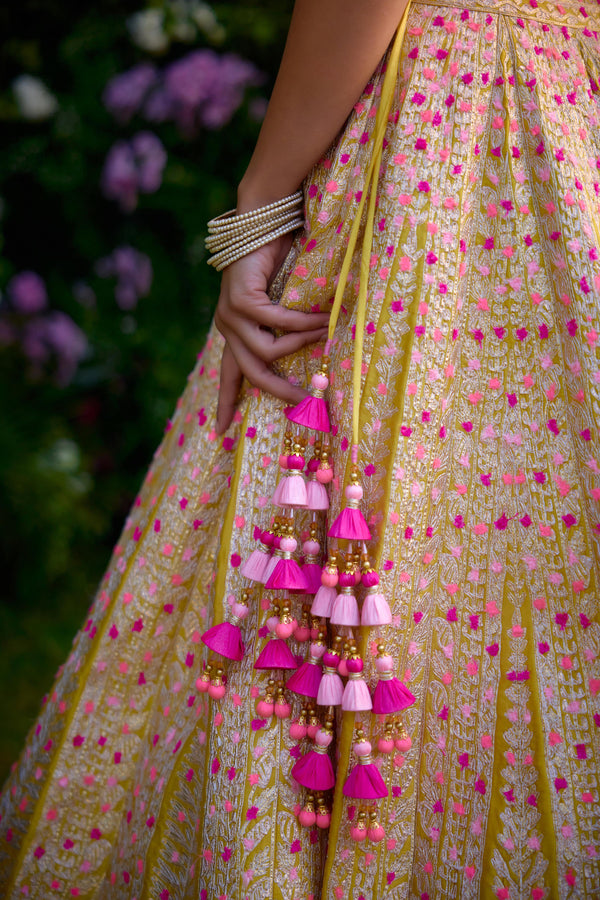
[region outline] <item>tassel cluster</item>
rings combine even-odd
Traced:
[[[389,769],[389,755],[395,750],[410,750],[410,739],[396,716],[416,701],[409,689],[395,676],[395,662],[379,642],[374,667],[379,679],[372,685],[365,679],[365,664],[358,647],[365,647],[365,629],[388,626],[392,620],[389,604],[380,589],[379,577],[370,564],[366,543],[372,535],[360,507],[363,496],[355,454],[340,513],[327,528],[326,514],[330,505],[328,486],[333,480],[329,443],[330,425],[326,393],[329,383],[326,362],[311,380],[311,395],[295,407],[286,410],[287,426],[279,459],[279,476],[272,498],[273,513],[269,525],[259,533],[256,546],[239,571],[256,588],[228,598],[229,619],[208,629],[201,639],[222,660],[208,662],[197,683],[198,689],[219,700],[225,693],[224,660],[241,661],[245,651],[240,626],[249,613],[249,603],[258,593],[268,611],[261,633],[267,635],[253,664],[260,681],[256,712],[264,728],[279,719],[290,719],[289,735],[299,745],[291,775],[306,792],[296,811],[302,827],[328,828],[331,815],[331,793],[336,783],[333,748],[335,715],[367,716],[374,726],[383,722],[383,735],[377,740],[378,761]],[[349,807],[351,838],[378,842],[386,835],[375,804],[389,793],[361,724],[357,729],[353,750],[356,760],[343,785],[343,795],[359,802]],[[300,518],[309,520],[302,532]]]

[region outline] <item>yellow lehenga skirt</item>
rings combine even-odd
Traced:
[[[412,1],[403,20],[397,68],[390,75],[388,51],[331,149],[304,182],[307,228],[296,240],[273,289],[273,299],[293,308],[329,308],[374,156],[377,115],[388,74],[381,162],[374,175],[376,205],[363,209],[331,352],[331,518],[339,511],[350,468],[352,389],[362,237],[373,229],[362,283],[366,298],[358,409],[361,503],[373,535],[370,553],[391,607],[392,621],[361,638],[367,683],[374,686],[376,645],[382,640],[416,701],[401,716],[409,740],[380,753],[381,716],[336,711],[330,828],[302,827],[297,814],[305,799],[290,771],[305,748],[290,737],[288,722],[256,714],[268,675],[252,668],[265,636],[270,596],[254,589],[244,626],[245,658],[226,667],[226,695],[218,701],[196,687],[208,654],[201,634],[228,616],[227,598],[249,587],[240,566],[269,524],[286,421],[281,403],[249,387],[225,439],[213,431],[222,340],[213,328],[131,512],[95,600],[1,794],[0,893],[3,898],[118,898],[158,900],[401,900],[600,898],[600,360],[600,42],[600,6],[590,0],[444,4]],[[343,795],[357,723],[369,738],[388,794],[377,807],[384,839],[353,841],[358,802]],[[306,385],[320,363],[321,345],[284,360],[282,371]]]

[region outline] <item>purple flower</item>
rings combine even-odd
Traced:
[[[32,271],[22,271],[11,278],[7,286],[7,293],[16,311],[27,315],[41,312],[47,306],[48,300],[45,284],[42,278],[36,273]]]
[[[150,63],[145,62],[115,76],[106,84],[102,98],[105,106],[119,123],[126,124],[141,108],[144,100],[149,91],[158,82],[158,74],[155,66]]]
[[[165,71],[164,86],[167,96],[161,100],[165,109],[167,98],[171,101],[171,116],[185,134],[192,135],[200,124],[209,129],[219,129],[229,121],[242,102],[246,88],[260,83],[263,79],[255,66],[233,54],[220,55],[209,49],[202,49],[193,52],[171,64]]]
[[[163,171],[167,160],[167,155],[163,145],[159,138],[150,131],[138,132],[130,141],[119,141],[113,145],[106,158],[101,181],[103,191],[108,198],[116,200],[124,212],[131,212],[137,207],[138,193],[154,193],[161,187]]]
[[[46,316],[33,319],[27,323],[22,336],[22,347],[25,354],[33,364],[35,372],[55,354],[57,363],[56,375],[60,384],[64,386],[70,382],[81,360],[87,352],[88,343],[85,335],[68,315],[60,311],[53,311]]]
[[[117,281],[115,288],[115,298],[118,305],[122,310],[130,310],[135,308],[140,297],[145,296],[149,293],[153,278],[153,272],[150,258],[145,254],[128,245],[116,247],[112,254],[97,261],[95,268],[97,275],[102,278],[115,277]]]

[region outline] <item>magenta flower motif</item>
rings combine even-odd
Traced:
[[[508,522],[507,516],[504,512],[499,519],[494,522],[494,525],[497,530],[505,530],[507,526]]]
[[[12,277],[8,283],[6,290],[13,306],[17,312],[27,315],[38,313],[47,307],[48,299],[44,280],[35,272],[27,270],[19,273]]]
[[[106,85],[102,97],[105,106],[118,122],[125,125],[141,109],[144,100],[150,90],[158,82],[158,73],[156,67],[150,63],[145,62],[113,77]]]
[[[566,324],[567,330],[570,336],[575,336],[578,329],[578,325],[575,319],[571,319]]]

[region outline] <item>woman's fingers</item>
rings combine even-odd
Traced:
[[[227,342],[222,355],[220,374],[220,382],[216,422],[216,429],[218,433],[224,433],[232,422],[241,385],[243,374]]]
[[[305,312],[289,309],[273,303],[264,294],[264,301],[246,296],[243,301],[228,301],[232,312],[229,316],[225,312],[225,317],[235,321],[241,318],[245,318],[265,327],[285,331],[296,332],[313,330],[329,325],[330,312]]]
[[[291,332],[278,337],[246,320],[237,320],[231,329],[225,328],[225,336],[228,341],[233,333],[245,344],[252,353],[266,363],[272,363],[276,360],[295,352],[310,344],[324,339],[327,334],[327,327],[322,327],[309,331]]]
[[[228,344],[242,373],[252,385],[290,404],[297,404],[307,395],[306,391],[272,372],[264,361],[252,353],[237,335],[233,334],[228,339]]]

